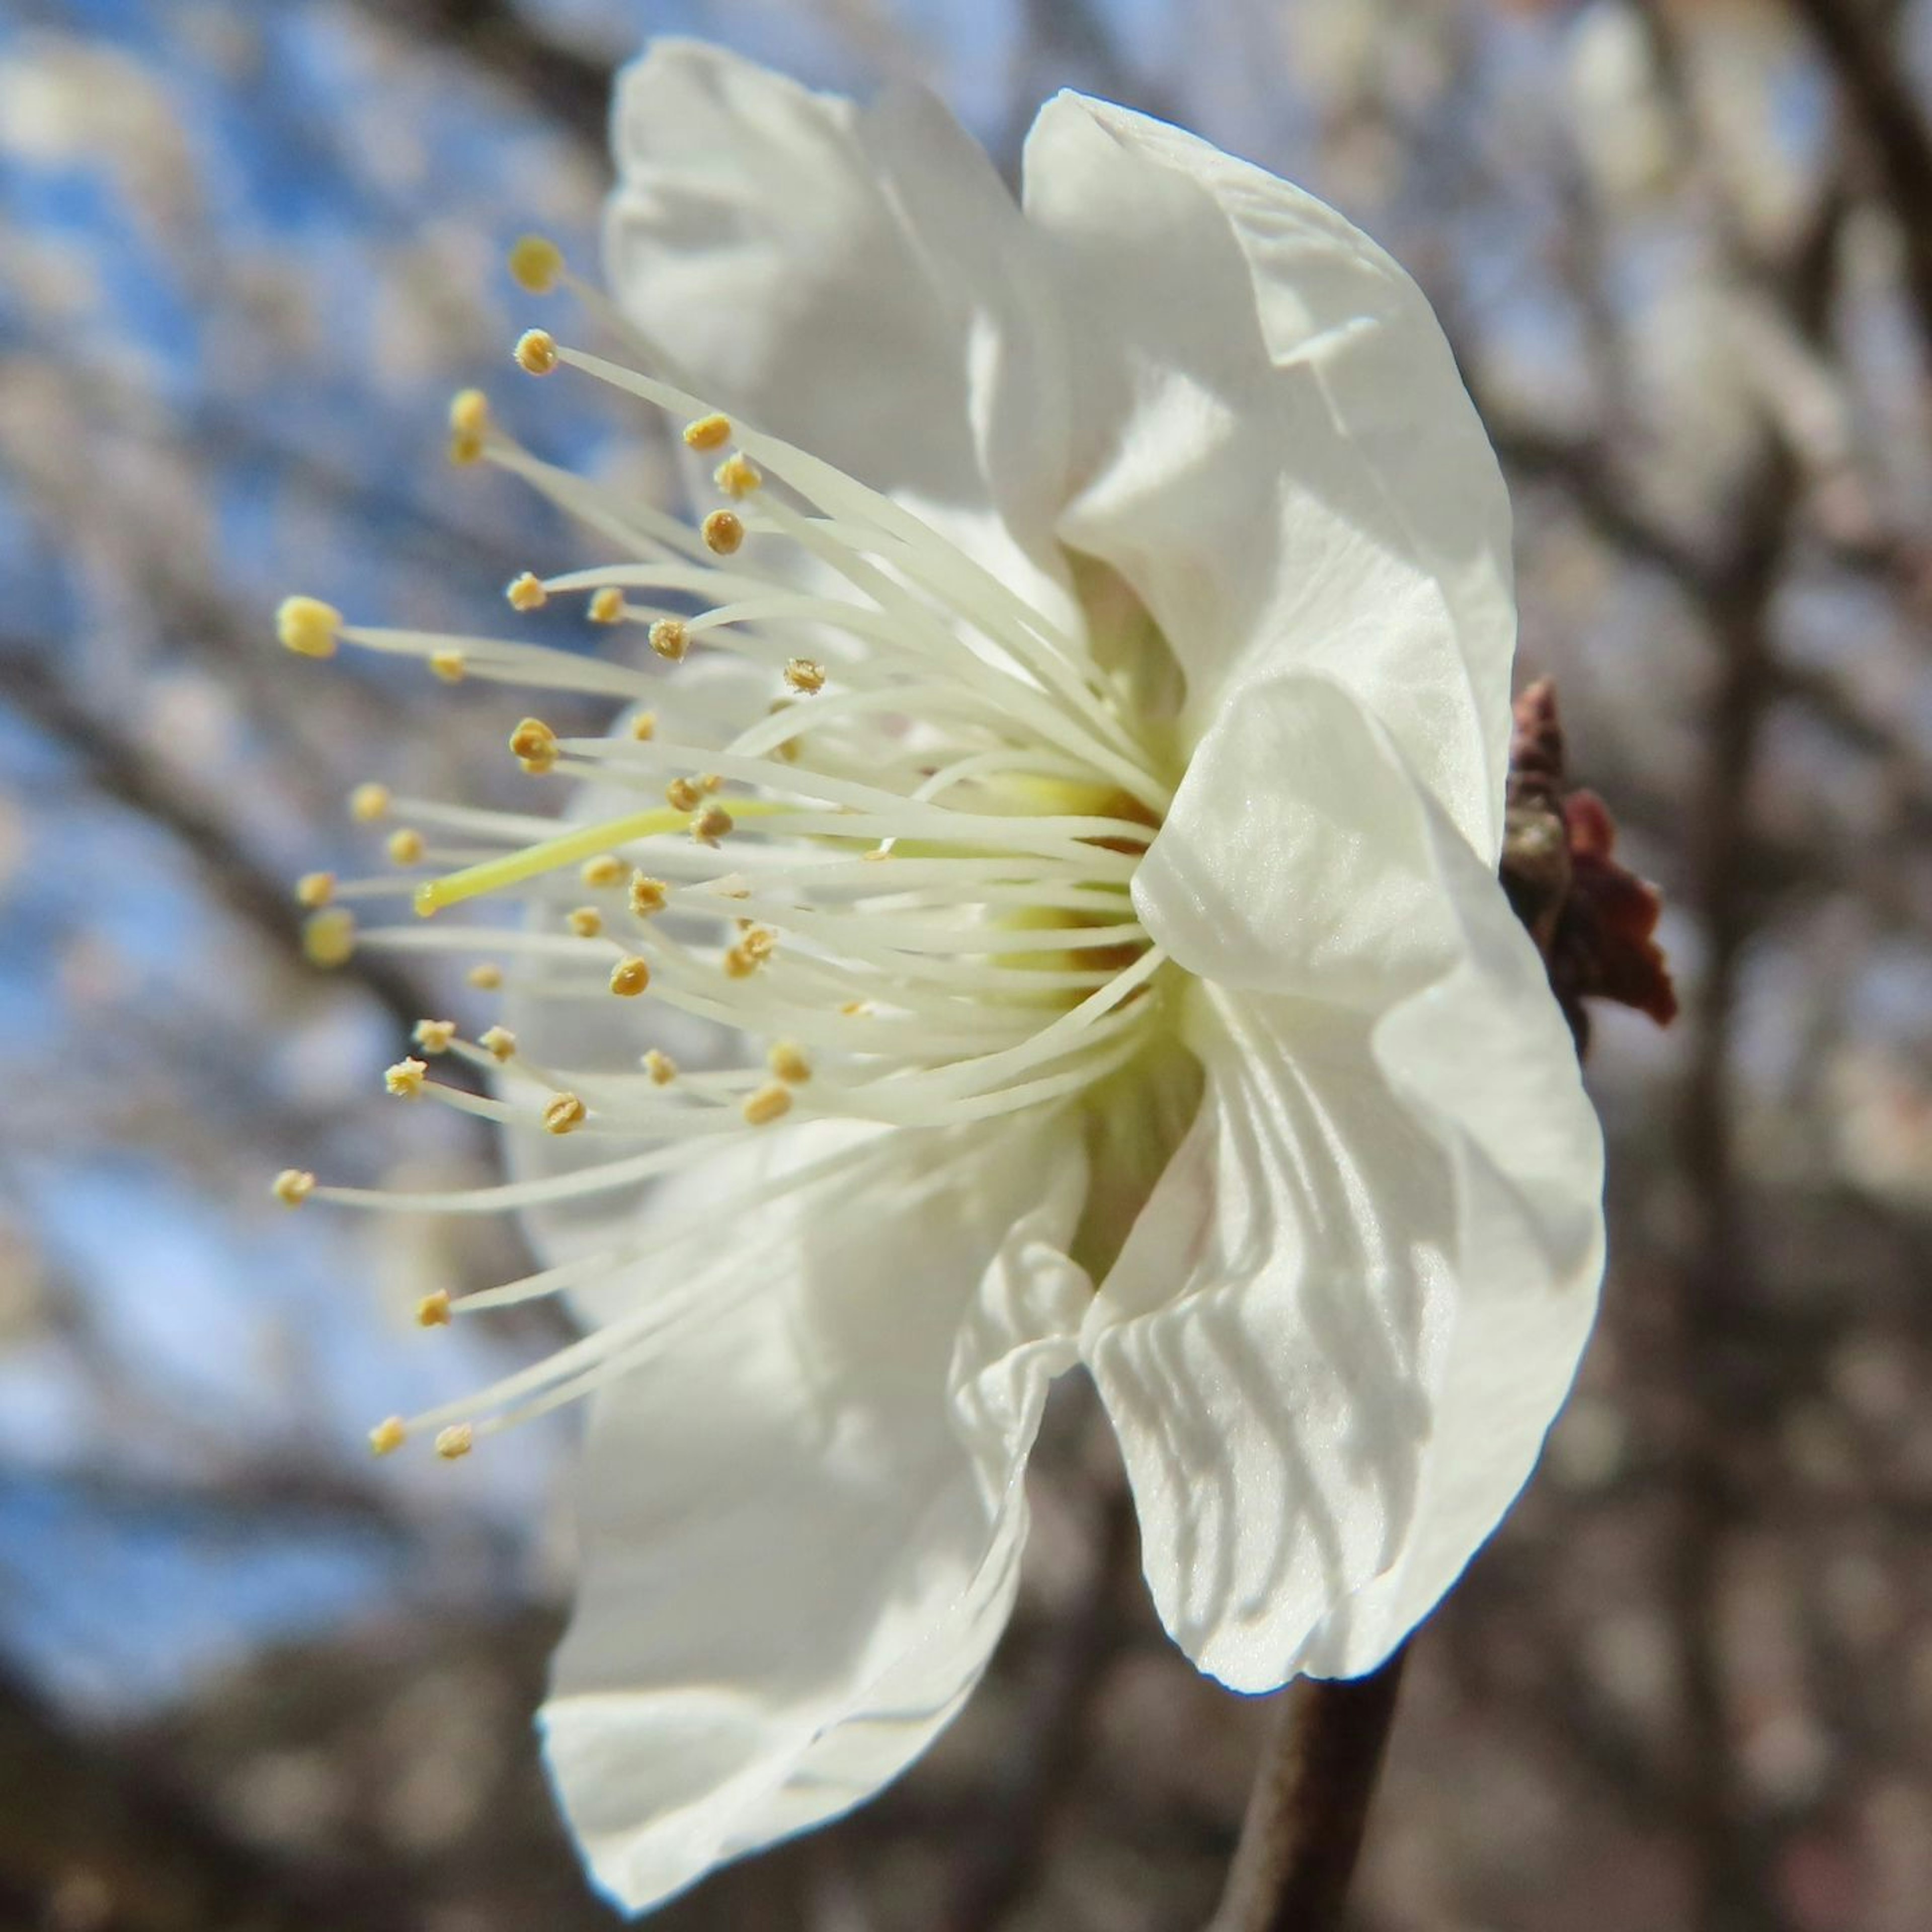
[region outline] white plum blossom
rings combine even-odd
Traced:
[[[532,331],[518,361],[666,414],[722,492],[698,526],[526,454],[467,393],[454,410],[456,454],[506,466],[589,526],[611,562],[511,586],[519,609],[574,595],[640,648],[602,656],[352,626],[308,598],[284,606],[284,640],[319,656],[340,640],[424,656],[439,674],[607,695],[626,706],[608,736],[573,739],[530,717],[512,739],[528,770],[582,778],[564,822],[366,793],[422,909],[513,904],[520,925],[404,924],[352,943],[472,950],[508,1004],[478,1041],[428,1022],[388,1084],[503,1121],[518,1172],[493,1189],[382,1197],[282,1176],[282,1196],[526,1214],[547,1265],[526,1282],[423,1308],[425,1322],[554,1292],[583,1317],[584,1340],[468,1402],[380,1429],[379,1448],[428,1433],[452,1457],[525,1414],[586,1396],[581,1588],[541,1722],[555,1788],[598,1881],[633,1911],[872,1795],[926,1748],[975,1685],[1010,1612],[1028,1523],[1023,1470],[1052,1378],[1083,1364],[1118,1434],[1160,1616],[1199,1667],[1242,1692],[1376,1667],[1442,1597],[1526,1481],[1591,1327],[1601,1266],[1600,1142],[1562,1018],[1497,880],[1514,633],[1508,503],[1496,463],[1428,304],[1390,257],[1321,202],[1169,125],[1072,93],[1046,104],[1027,141],[1021,202],[931,96],[904,88],[856,107],[697,44],[662,41],[625,74],[617,100],[606,298],[584,289],[608,357]],[[527,286],[575,282],[544,244],[514,259]],[[490,1076],[492,1098],[434,1076],[454,1056]],[[319,914],[318,952],[352,944],[346,908]],[[384,890],[308,880],[311,904]]]

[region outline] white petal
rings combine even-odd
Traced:
[[[983,560],[1010,568],[1019,553],[1053,580],[1050,508],[1064,472],[1066,410],[1058,314],[1042,292],[1034,238],[991,163],[932,95],[910,86],[890,88],[868,107],[818,93],[718,48],[662,39],[621,76],[613,122],[620,181],[606,215],[606,268],[620,304],[697,386],[759,424],[930,513]]]
[[[1136,892],[1150,932],[1208,980],[1192,1006],[1190,1040],[1208,1070],[1204,1106],[1096,1301],[1082,1343],[1120,1434],[1140,1510],[1148,1578],[1169,1630],[1206,1670],[1244,1690],[1269,1689],[1298,1670],[1346,1676],[1373,1668],[1436,1604],[1527,1480],[1594,1318],[1602,1256],[1600,1136],[1539,961],[1496,883],[1404,766],[1396,747],[1336,686],[1287,679],[1256,690],[1202,747]]]
[[[1027,146],[1028,217],[1053,238],[1057,284],[1076,344],[1072,468],[1062,539],[1114,564],[1160,621],[1190,680],[1185,725],[1198,732],[1243,682],[1288,668],[1326,669],[1374,710],[1473,845],[1492,860],[1498,848],[1514,616],[1510,586],[1508,507],[1492,454],[1427,304],[1399,268],[1337,216],[1284,184],[1161,123],[1076,94],[1061,94],[1042,110]]]
[[[690,1883],[712,1865],[841,1812],[873,1792],[923,1750],[974,1684],[1010,1610],[1027,1519],[1022,1477],[1048,1378],[1071,1360],[1085,1281],[1060,1253],[1078,1214],[1085,1170],[1076,1135],[1038,1121],[953,1134],[884,1133],[830,1124],[774,1136],[770,1173],[844,1144],[865,1150],[861,1168],[721,1223],[676,1292],[704,1316],[662,1354],[597,1400],[584,1488],[586,1574],[542,1719],[552,1775],[584,1854],[603,1888],[628,1910],[640,1910]],[[668,1190],[682,1214],[692,1196]]]

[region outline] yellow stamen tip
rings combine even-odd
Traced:
[[[646,1052],[642,1057],[641,1064],[653,1083],[658,1085],[667,1084],[674,1079],[678,1072],[676,1064],[670,1056],[654,1048]]]
[[[631,912],[639,916],[648,916],[662,910],[667,902],[669,887],[666,881],[638,872],[633,873],[628,888],[628,902]]]
[[[454,1021],[424,1019],[417,1022],[412,1032],[412,1042],[424,1052],[434,1055],[448,1052],[456,1037],[458,1028]]]
[[[392,862],[398,866],[412,866],[422,860],[425,848],[422,833],[411,828],[399,828],[390,835],[386,842],[388,856]]]
[[[406,1439],[407,1432],[406,1426],[400,1417],[392,1416],[377,1424],[369,1431],[368,1438],[372,1452],[379,1456],[387,1456],[400,1448]]]
[[[622,882],[626,874],[623,861],[614,854],[602,854],[586,860],[580,869],[580,878],[586,886],[597,888],[612,887]]]
[[[284,599],[278,610],[276,623],[278,638],[284,646],[296,654],[319,659],[326,659],[335,654],[344,620],[334,608],[316,598],[304,596],[292,596]]]
[[[470,1454],[474,1445],[474,1430],[470,1424],[458,1424],[440,1430],[434,1439],[435,1454],[446,1462],[457,1460]]]
[[[826,681],[826,670],[822,663],[802,657],[795,657],[788,661],[783,674],[785,682],[791,690],[804,695],[814,695],[823,689]]]
[[[503,982],[502,968],[493,962],[484,962],[470,968],[465,975],[467,983],[478,990],[494,991],[500,988]],[[419,907],[418,910],[433,911],[438,908],[434,904],[425,908]],[[423,895],[419,892],[417,896],[420,899]]]
[[[522,613],[540,609],[548,602],[548,592],[542,583],[532,572],[522,572],[506,588],[506,595],[512,608]]]
[[[714,471],[714,482],[721,492],[735,500],[741,500],[758,489],[764,480],[761,471],[741,453],[728,458]]]
[[[732,436],[732,424],[728,417],[722,413],[712,413],[687,424],[682,434],[686,446],[696,451],[706,452],[722,446]]]
[[[335,907],[317,912],[303,923],[302,948],[309,964],[323,969],[340,968],[353,956],[357,928],[353,914],[345,908]]]
[[[553,769],[559,755],[557,736],[548,724],[534,717],[526,717],[520,722],[508,739],[509,748],[527,772],[538,776]]]
[[[461,681],[467,674],[467,660],[462,651],[452,648],[444,648],[432,652],[428,661],[431,673],[443,682],[452,683]]]
[[[664,795],[668,803],[675,810],[685,812],[695,812],[704,802],[704,794],[698,784],[689,778],[680,776],[669,782],[665,787]]]
[[[638,713],[632,718],[630,725],[631,735],[634,740],[640,742],[647,742],[654,737],[658,722],[655,712],[644,711]]]
[[[484,454],[484,445],[482,437],[456,431],[451,434],[447,446],[448,458],[452,466],[460,467],[472,466],[480,461]]]
[[[593,905],[573,908],[566,916],[566,922],[573,934],[580,938],[592,939],[600,937],[603,930],[603,917],[601,910]]]
[[[419,1096],[423,1090],[428,1069],[425,1062],[412,1058],[404,1059],[385,1070],[384,1080],[387,1091],[397,1097],[412,1099]]]
[[[489,408],[487,397],[481,389],[472,387],[460,390],[452,397],[448,411],[448,424],[453,434],[481,439],[489,425]]]
[[[518,238],[508,251],[507,265],[510,275],[520,288],[531,294],[548,294],[554,290],[566,266],[562,252],[555,242],[541,235],[527,234]]]
[[[733,511],[721,508],[710,512],[700,524],[700,534],[706,546],[716,554],[728,556],[736,553],[743,543],[746,531],[742,520]]]
[[[313,1192],[316,1184],[315,1174],[310,1172],[291,1168],[280,1172],[272,1183],[272,1192],[274,1198],[285,1205],[292,1208],[302,1204]]]
[[[584,1102],[573,1093],[560,1092],[544,1106],[542,1117],[543,1126],[551,1134],[561,1136],[576,1130],[584,1124],[588,1112]]]
[[[622,620],[625,606],[622,591],[614,586],[605,586],[596,591],[588,602],[587,614],[590,622],[602,625],[615,625]]]
[[[734,830],[735,822],[729,812],[714,803],[705,807],[692,821],[690,830],[694,839],[704,844],[715,845]]]
[[[648,963],[641,958],[633,956],[622,959],[611,970],[608,983],[613,994],[630,998],[643,994],[650,986],[651,976]]]
[[[741,1112],[748,1124],[755,1126],[770,1124],[790,1112],[793,1104],[793,1095],[785,1085],[774,1082],[758,1088],[745,1100]]]
[[[781,1041],[772,1045],[768,1054],[768,1064],[774,1076],[788,1085],[798,1085],[808,1082],[812,1073],[810,1063],[801,1049],[793,1042]]]
[[[447,1290],[439,1289],[422,1297],[418,1302],[416,1310],[416,1319],[418,1325],[426,1329],[449,1325],[452,1320],[452,1297]]]
[[[554,338],[545,330],[534,328],[526,332],[518,340],[514,349],[514,359],[526,373],[539,376],[549,374],[558,366],[559,356]]]
[[[391,794],[387,787],[372,781],[357,786],[349,796],[349,808],[351,816],[358,822],[371,823],[382,819],[390,808]]]
[[[486,1030],[479,1037],[478,1044],[500,1062],[507,1061],[514,1054],[517,1045],[514,1034],[498,1024]]]
[[[659,657],[672,662],[682,662],[689,648],[688,631],[685,623],[678,619],[666,617],[656,620],[649,628],[648,638],[650,646]]]
[[[297,882],[294,894],[298,904],[313,910],[328,906],[333,896],[336,881],[334,874],[328,872],[314,872],[303,875]]]

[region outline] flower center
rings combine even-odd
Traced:
[[[424,1058],[391,1069],[388,1084],[538,1136],[581,1136],[586,1157],[557,1172],[460,1193],[392,1195],[280,1178],[281,1197],[468,1211],[556,1208],[680,1170],[741,1137],[828,1118],[938,1131],[1025,1109],[1076,1106],[1147,1055],[1173,973],[1136,918],[1130,886],[1171,796],[1144,694],[1145,638],[1128,638],[1127,668],[1065,629],[906,508],[782,440],[740,424],[671,385],[532,332],[516,358],[535,374],[567,365],[673,416],[689,450],[719,457],[714,478],[726,501],[695,527],[538,460],[503,436],[474,392],[453,407],[453,454],[508,468],[601,535],[621,561],[508,586],[519,610],[576,595],[594,622],[640,631],[648,670],[501,640],[350,626],[314,599],[290,598],[280,615],[282,640],[300,654],[327,656],[338,641],[423,658],[436,674],[611,696],[629,707],[610,736],[572,738],[526,717],[509,740],[525,771],[584,781],[574,823],[358,792],[358,815],[404,819],[388,842],[398,878],[302,883],[316,958],[343,958],[352,945],[478,954],[472,980],[532,1000],[661,1006],[718,1029],[718,1051],[688,1066],[618,1023],[595,1066],[536,1065],[500,1025],[470,1042],[440,1021],[418,1028],[418,1048],[488,1070],[491,1096],[432,1078]],[[462,1407],[488,1427],[575,1395],[619,1367],[636,1339],[606,1329]],[[356,930],[348,905],[401,892],[425,916],[472,904],[515,908],[512,929],[446,920]],[[623,1257],[604,1253],[462,1300],[425,1303],[424,1322],[577,1285]],[[442,1411],[379,1430],[379,1449],[440,1423],[445,1455],[468,1449],[473,1424]],[[828,1162],[810,1160],[788,1176],[800,1186]]]

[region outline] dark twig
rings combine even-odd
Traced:
[[[1328,1932],[1340,1924],[1394,1715],[1407,1646],[1370,1676],[1352,1681],[1300,1680],[1280,1697],[1274,1730],[1265,1747],[1226,1892],[1209,1932]]]

